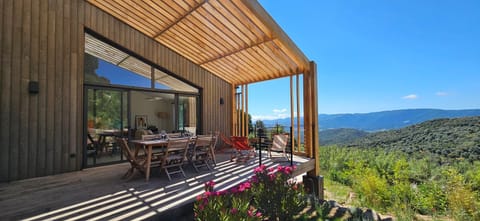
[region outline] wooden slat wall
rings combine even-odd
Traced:
[[[232,85],[217,77],[167,48],[99,9],[84,1],[58,0],[1,0],[0,5],[0,55],[1,59],[0,78],[0,153],[0,182],[16,180],[61,173],[81,169],[82,158],[83,108],[83,83],[84,27],[88,28],[152,62],[167,69],[181,77],[202,88],[202,115],[203,132],[218,131],[230,135],[232,116],[229,108],[232,104],[231,97]],[[39,81],[39,94],[29,94],[28,89],[28,81]],[[224,99],[224,104],[220,105],[220,98]]]

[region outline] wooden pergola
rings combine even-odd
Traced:
[[[291,108],[291,125],[294,125],[293,119],[295,108],[297,116],[301,116],[299,100],[299,75],[303,75],[303,103],[305,154],[313,159],[310,170],[310,175],[319,176],[319,166],[317,161],[318,149],[318,120],[317,81],[316,64],[309,60],[256,0],[188,0],[176,1],[140,0],[136,1],[124,0],[86,0],[90,3],[129,25],[224,80],[232,85],[231,99],[233,100],[231,109],[234,116],[238,116],[237,111],[248,112],[248,84],[268,80],[285,77],[290,77]],[[248,131],[247,118],[232,118],[232,134],[239,135],[246,135]],[[236,95],[236,87],[241,88],[241,96]],[[296,77],[296,91],[293,90],[293,78]],[[294,99],[295,95],[297,101],[295,106]],[[300,133],[296,134],[298,141]],[[301,124],[297,122],[297,127]]]

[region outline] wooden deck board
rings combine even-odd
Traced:
[[[146,182],[143,176],[139,174],[129,181],[121,180],[122,176],[131,165],[125,163],[87,169],[80,171],[6,183],[0,183],[0,215],[2,219],[13,220],[63,220],[67,219],[76,220],[82,220],[113,219],[117,220],[150,219],[169,209],[175,208],[193,201],[195,197],[203,192],[205,181],[215,180],[217,190],[226,189],[248,179],[253,173],[253,169],[258,166],[258,158],[247,163],[233,162],[229,160],[230,154],[217,154],[217,165],[211,172],[206,169],[197,174],[191,165],[184,165],[187,178],[176,176],[169,182],[166,175],[157,168],[153,169],[150,181]],[[262,158],[263,163],[268,166],[276,166],[280,164],[288,164],[288,162],[276,162],[266,158]],[[308,160],[296,156],[293,163],[300,165]]]

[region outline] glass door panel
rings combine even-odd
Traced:
[[[116,142],[116,137],[123,137],[128,136],[128,92],[120,90],[100,88],[88,88],[87,86],[86,91],[87,127],[87,140],[85,150],[86,154],[85,161],[87,167],[121,161],[122,159],[122,154],[120,149]]]
[[[178,127],[177,127],[179,131],[186,132],[190,133],[192,135],[196,135],[198,126],[198,119],[197,96],[184,96],[180,95],[179,97],[178,95],[178,104],[177,108],[178,114]]]

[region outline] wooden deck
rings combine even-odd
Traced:
[[[0,183],[0,219],[6,220],[132,220],[157,219],[168,210],[193,202],[196,196],[202,193],[204,188],[204,182],[213,180],[217,183],[215,189],[226,189],[246,180],[253,174],[253,169],[259,165],[258,158],[247,163],[233,162],[229,161],[229,154],[217,154],[217,165],[211,172],[206,169],[197,174],[191,165],[185,165],[186,178],[178,176],[169,182],[165,173],[157,169],[153,169],[150,181],[146,182],[143,176],[139,174],[129,181],[121,180],[122,176],[131,165],[125,163],[87,169],[80,171],[7,183]],[[289,162],[273,160],[268,158],[262,158],[262,163],[269,167],[283,164],[287,165]],[[295,156],[293,162],[301,168],[308,159]]]

